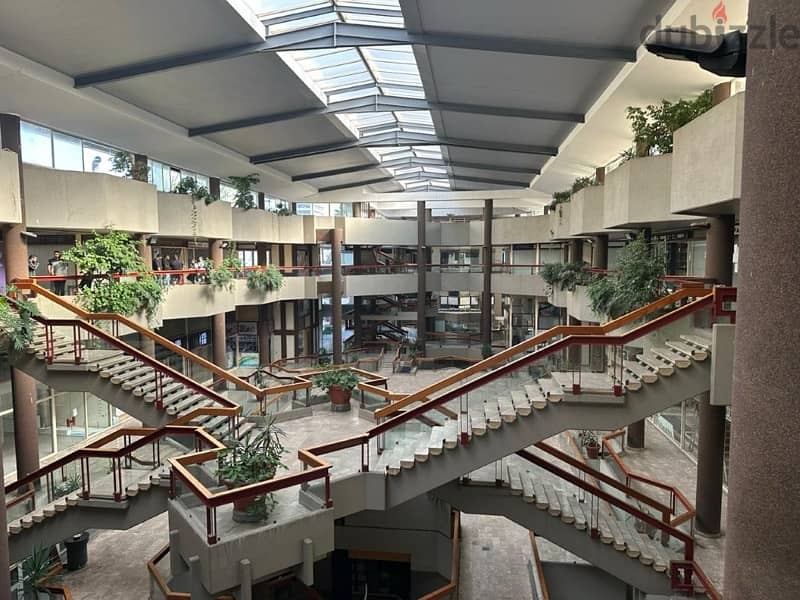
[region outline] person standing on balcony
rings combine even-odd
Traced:
[[[52,281],[52,289],[54,293],[60,296],[65,295],[66,289],[66,277],[68,273],[68,266],[67,262],[61,259],[61,251],[55,250],[52,257],[48,262],[48,275],[58,277],[63,277],[63,279]]]

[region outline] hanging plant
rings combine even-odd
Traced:
[[[147,181],[149,176],[150,168],[148,165],[137,164],[134,157],[131,153],[124,151],[118,151],[113,154],[111,164],[111,170],[116,173],[120,173],[129,178],[141,181]]]
[[[183,177],[173,189],[172,192],[178,194],[191,195],[194,201],[204,201],[206,205],[210,204],[218,200],[218,198],[210,193],[208,189],[204,186],[200,186],[194,178],[190,177]]]
[[[574,291],[578,285],[586,285],[592,281],[592,277],[591,272],[587,264],[580,262],[581,263],[568,264],[552,263],[542,266],[540,270],[540,275],[551,291],[556,288],[562,291]]]
[[[138,247],[139,243],[124,232],[110,230],[102,233],[95,233],[64,252],[62,256],[64,260],[75,264],[78,272],[84,276],[76,296],[77,303],[90,312],[107,312],[130,316],[144,312],[149,323],[153,323],[157,314],[157,309],[164,300],[164,290],[142,260]],[[137,275],[124,279],[113,276],[135,273]]]
[[[260,178],[255,174],[244,176],[231,176],[228,178],[236,191],[233,206],[239,208],[247,210],[256,208],[256,204],[252,190],[252,187],[260,183]]]
[[[247,287],[251,290],[265,292],[274,291],[280,289],[284,283],[284,278],[281,272],[274,265],[270,265],[266,268],[262,270],[249,271],[247,278]]]
[[[634,152],[622,155],[626,158],[632,154],[638,157],[643,157],[673,153],[673,135],[676,130],[684,126],[712,108],[712,93],[708,89],[695,99],[687,100],[682,99],[676,102],[664,100],[659,104],[645,107],[627,107],[626,116],[631,125],[634,136]]]
[[[33,341],[33,336],[36,323],[33,317],[40,315],[37,305],[19,293],[13,285],[6,290],[10,296],[15,296],[15,304],[13,308],[6,297],[0,296],[0,329],[8,341],[9,349],[18,352],[23,352]]]

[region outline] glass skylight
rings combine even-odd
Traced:
[[[338,48],[284,52],[280,55],[297,64],[327,100],[328,104],[378,95],[424,99],[425,95],[412,47],[399,45],[351,48]],[[246,0],[264,24],[269,36],[331,23],[344,23],[403,28],[404,22],[399,0]],[[400,168],[386,167],[391,174],[397,176],[399,170],[415,175],[421,181],[396,179],[404,188],[425,187],[450,188],[440,146],[420,146],[402,148],[366,147],[381,162],[407,160]],[[395,111],[391,112],[370,112],[336,113],[337,117],[361,139],[389,134],[436,135],[430,113],[426,111]]]

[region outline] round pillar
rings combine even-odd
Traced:
[[[330,235],[331,243],[332,265],[332,282],[331,291],[332,297],[331,301],[332,321],[333,364],[342,364],[342,334],[343,322],[342,309],[343,279],[341,265],[341,250],[343,234],[342,229],[331,229]]]

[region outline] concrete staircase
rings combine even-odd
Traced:
[[[11,355],[12,364],[39,381],[48,385],[59,391],[74,391],[89,392],[137,419],[146,426],[157,427],[185,418],[198,409],[214,406],[218,395],[203,386],[190,386],[167,375],[162,375],[152,366],[145,364],[135,356],[120,349],[96,350],[81,348],[80,360],[76,362],[73,341],[56,331],[53,342],[54,354],[52,362],[47,361],[45,330],[40,324],[35,331],[33,343],[24,353]],[[202,418],[209,431],[220,432],[228,423],[227,417]]]

